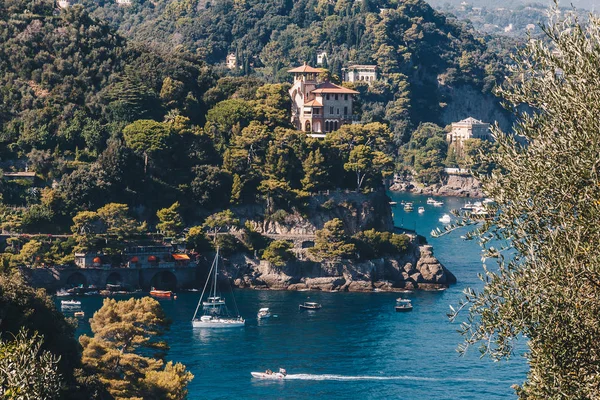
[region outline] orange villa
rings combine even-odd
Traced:
[[[327,132],[335,131],[343,124],[352,123],[353,119],[352,110],[353,98],[358,92],[326,81],[318,82],[318,74],[323,71],[305,64],[301,66],[287,71],[294,74],[294,83],[289,92],[292,102],[292,122],[297,129],[305,132],[314,137],[324,137]]]

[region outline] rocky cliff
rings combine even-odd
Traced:
[[[311,197],[306,207],[300,212],[293,213],[279,212],[269,216],[264,215],[264,207],[259,206],[247,207],[239,207],[232,210],[239,217],[242,224],[250,223],[254,230],[262,234],[295,235],[314,235],[317,230],[322,229],[324,224],[332,219],[337,218],[343,221],[346,233],[350,235],[366,229],[375,229],[379,231],[393,231],[393,223],[388,195],[383,191],[377,191],[365,194],[353,192],[332,191]]]
[[[265,261],[260,261],[240,254],[225,260],[225,274],[236,287],[243,288],[282,290],[364,291],[398,291],[411,289],[434,290],[447,287],[457,279],[434,257],[432,247],[428,245],[418,245],[412,242],[408,252],[397,257],[389,257],[361,262],[345,261],[325,263],[298,260],[288,263],[282,267],[276,267]]]
[[[406,191],[418,194],[429,195],[447,196],[468,197],[480,198],[485,196],[482,190],[481,183],[475,178],[471,176],[450,175],[441,183],[427,186],[412,180],[398,181],[388,188],[393,191]]]

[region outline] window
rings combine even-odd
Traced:
[[[330,129],[330,123],[331,122],[327,121],[325,123],[325,130],[327,133]]]
[[[344,115],[348,115],[348,107],[346,107],[348,106],[344,107]]]
[[[328,94],[326,94],[326,100],[330,100],[330,95]]]
[[[335,100],[338,100],[338,94],[335,94]]]
[[[320,115],[320,108],[314,108],[313,110],[313,114],[316,115]]]
[[[340,109],[338,107],[337,109],[337,115],[341,114],[340,113]]]
[[[348,94],[345,94],[344,96],[344,100],[347,101],[348,99]]]
[[[334,121],[333,123],[334,127],[333,129],[336,130],[338,129],[338,121]]]
[[[334,107],[332,106],[330,106],[330,113],[329,111],[330,114],[334,114]]]

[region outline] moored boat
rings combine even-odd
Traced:
[[[412,311],[413,307],[411,302],[412,301],[408,299],[398,298],[396,302],[395,308],[396,312],[401,312]]]
[[[84,317],[85,315],[86,314],[82,311],[76,311],[74,314],[75,317]]]
[[[427,204],[433,204],[437,201],[435,200],[434,199],[430,197],[430,198],[427,199]]]
[[[304,303],[299,305],[299,309],[302,310],[317,310],[322,308],[322,306],[320,303],[312,302],[304,302]]]
[[[61,302],[61,306],[64,307],[77,307],[81,306],[81,302],[76,300],[62,300]]]
[[[418,209],[418,213],[420,213],[420,214],[425,212],[425,211],[424,207],[420,206]]]
[[[444,214],[440,219],[439,217],[439,221],[443,223],[449,223],[451,222],[451,218],[449,214]]]
[[[391,206],[396,206],[398,203],[394,201],[390,201],[389,204]]]
[[[414,210],[413,205],[411,202],[407,202],[406,204],[405,202],[404,209],[406,211],[412,211]]]
[[[437,207],[440,207],[444,205],[445,204],[441,201],[434,201],[432,204]]]
[[[270,308],[261,308],[257,314],[257,318],[260,319],[264,319],[269,318],[271,317],[271,313],[269,309]]]
[[[159,297],[171,297],[172,295],[172,291],[166,290],[158,290],[154,288],[152,288],[150,292],[151,297],[152,296]]]
[[[219,250],[218,248],[214,259],[192,320],[192,326],[195,328],[232,328],[245,326],[245,320],[240,316],[236,307],[236,315],[231,315],[226,305],[225,299],[219,295],[217,290],[218,268]],[[207,298],[203,301],[204,296],[209,283],[211,284]],[[203,315],[197,318],[201,306]]]

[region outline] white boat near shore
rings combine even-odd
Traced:
[[[449,214],[444,214],[440,219],[439,217],[439,221],[446,224],[451,222],[451,218]]]
[[[251,372],[251,374],[253,378],[263,379],[276,380],[281,380],[285,379],[287,375],[287,371],[285,370],[286,369],[280,368],[278,372],[273,372],[270,370],[268,370],[264,372]]]
[[[76,300],[62,300],[61,303],[61,307],[66,307],[64,308],[71,307],[79,307],[81,306],[81,302]]]

